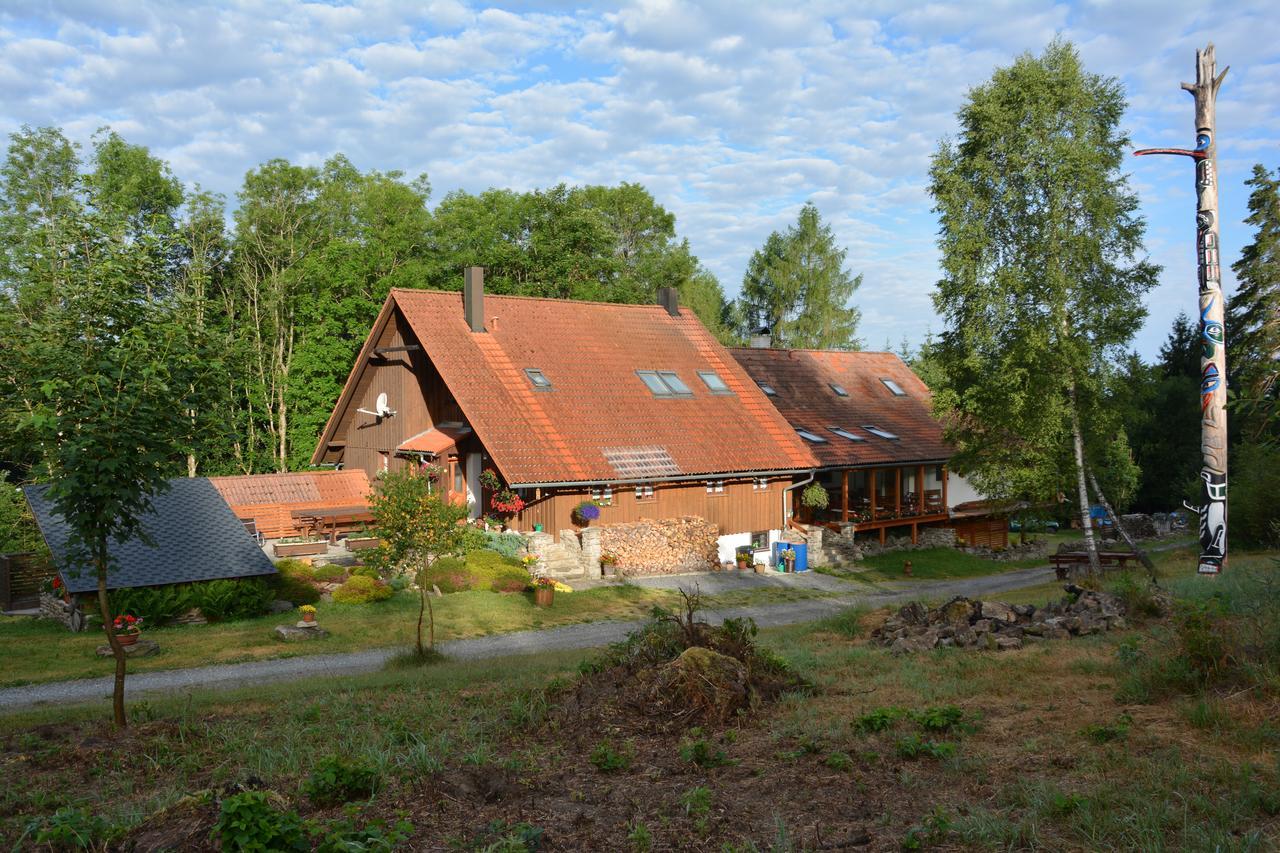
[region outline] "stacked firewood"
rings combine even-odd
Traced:
[[[707,570],[716,566],[718,561],[718,526],[697,517],[677,518],[609,525],[601,528],[601,553],[614,555],[617,567],[626,574],[669,574]]]

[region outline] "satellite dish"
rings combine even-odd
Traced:
[[[371,411],[363,408],[358,408],[357,411],[364,414],[371,415],[379,419],[393,416],[397,413],[390,408],[387,394],[384,392],[378,395],[375,405],[375,411]]]

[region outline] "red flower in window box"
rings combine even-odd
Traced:
[[[507,515],[513,515],[519,513],[526,506],[525,501],[514,492],[509,489],[504,489],[491,497],[491,508],[496,512]]]

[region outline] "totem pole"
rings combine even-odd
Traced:
[[[1227,471],[1226,372],[1224,324],[1225,307],[1220,275],[1218,197],[1216,179],[1215,105],[1217,93],[1228,69],[1215,77],[1214,46],[1210,44],[1202,51],[1197,51],[1197,75],[1195,84],[1183,83],[1181,87],[1193,95],[1195,103],[1196,145],[1194,149],[1147,149],[1136,151],[1135,155],[1170,154],[1191,157],[1196,167],[1197,211],[1196,215],[1199,286],[1200,329],[1202,337],[1202,379],[1200,404],[1202,420],[1202,494],[1200,507],[1187,507],[1199,513],[1199,531],[1201,550],[1198,571],[1202,574],[1218,575],[1226,563],[1227,509]]]

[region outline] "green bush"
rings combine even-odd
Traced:
[[[630,749],[626,747],[616,748],[610,740],[606,739],[599,742],[592,751],[590,759],[600,772],[605,773],[629,769],[632,762],[632,757]]]
[[[1231,548],[1280,548],[1280,502],[1275,498],[1280,492],[1280,445],[1244,443],[1232,450],[1230,493],[1230,520],[1228,531]]]
[[[462,559],[451,557],[445,557],[437,560],[425,576],[425,582],[427,587],[434,585],[446,594],[471,590],[473,579],[465,563]]]
[[[502,533],[491,531],[484,531],[485,549],[491,550],[509,559],[517,559],[524,553],[526,543],[524,537],[514,533]]]
[[[277,574],[273,582],[276,597],[290,602],[295,605],[314,604],[320,600],[320,592],[312,581],[313,577],[311,567],[297,560],[285,559],[276,563]]]
[[[67,806],[58,809],[53,815],[34,819],[27,825],[26,834],[36,844],[52,850],[78,850],[101,849],[108,834],[108,824],[101,818],[78,808]]]
[[[278,585],[264,578],[236,578],[157,586],[115,590],[110,593],[111,608],[116,615],[126,613],[141,617],[149,627],[156,627],[197,607],[205,617],[212,621],[251,618],[267,612],[278,591]]]
[[[345,567],[334,564],[325,564],[312,567],[310,568],[311,575],[315,580],[325,582],[340,582],[346,579],[349,575],[348,571]]]
[[[347,760],[337,756],[331,756],[320,760],[302,787],[302,794],[319,807],[336,806],[359,799],[369,799],[378,787],[378,772],[375,767]]]
[[[303,834],[303,823],[295,811],[278,809],[269,801],[267,793],[262,791],[245,791],[225,798],[222,803],[218,819],[214,827],[214,834],[220,839],[222,850],[250,853],[264,853],[268,851],[309,850],[310,846]]]
[[[307,830],[315,842],[314,853],[388,853],[401,847],[409,838],[413,830],[412,823],[402,820],[392,824],[376,820],[359,828],[350,817],[323,822],[311,822]]]
[[[205,617],[214,621],[252,618],[268,612],[276,594],[264,577],[214,580],[192,584],[197,606]]]
[[[361,565],[352,568],[350,571],[350,576],[363,576],[379,580],[380,576],[376,567],[369,565]]]
[[[349,604],[361,604],[386,600],[392,597],[395,591],[386,583],[364,576],[352,576],[333,592],[333,600],[338,603]]]

